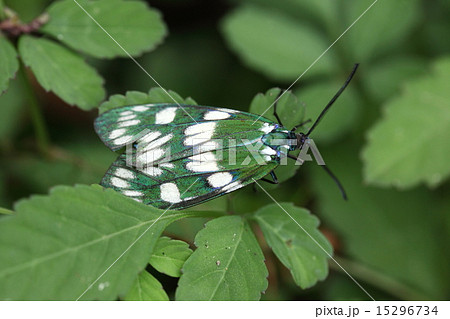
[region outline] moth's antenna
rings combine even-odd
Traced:
[[[352,79],[359,65],[360,64],[356,63],[351,73],[344,84],[340,89],[330,101],[322,111],[312,126],[306,134],[306,136],[309,136],[321,120],[325,114],[334,103],[337,99],[342,93],[348,85]]]
[[[343,186],[340,182],[339,180],[326,165],[321,165],[321,166],[329,175],[334,181],[337,185],[341,193],[344,200],[348,200],[348,199],[347,195]]]
[[[340,182],[339,180],[326,165],[320,165],[334,181],[338,187],[341,193],[344,200],[348,200],[348,198],[345,190],[343,186]],[[290,154],[288,154],[287,157],[289,158],[297,161],[297,157]]]

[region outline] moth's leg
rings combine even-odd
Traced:
[[[277,97],[276,100],[276,101],[273,108],[274,110],[273,114],[277,120],[279,125],[284,126],[281,121],[277,113],[277,105],[282,94],[282,90],[280,90],[280,92]]]
[[[312,121],[313,120],[309,119],[305,121],[304,121],[299,124],[295,126],[294,127],[291,131],[294,131],[308,123]]]
[[[259,179],[262,181],[272,184],[278,184],[278,180],[273,170],[270,174],[273,180],[270,180],[265,178]],[[254,183],[253,184],[253,191],[256,192],[258,191],[256,185],[258,184]]]
[[[271,184],[278,184],[278,180],[273,170],[272,172],[271,170],[270,174],[272,178],[272,180],[266,179],[267,178],[262,178],[261,181],[267,182]]]

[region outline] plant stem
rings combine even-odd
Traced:
[[[372,285],[377,288],[390,294],[393,296],[403,300],[430,300],[430,297],[392,278],[367,267],[361,264],[342,257],[335,257],[335,260],[354,277]],[[330,268],[343,273],[343,271],[335,262],[330,262]]]
[[[28,101],[30,114],[31,118],[33,124],[37,142],[37,146],[39,150],[42,154],[46,156],[49,150],[49,136],[45,121],[40,108],[39,103],[25,70],[25,64],[21,63],[20,71],[22,78],[24,86],[26,96]]]

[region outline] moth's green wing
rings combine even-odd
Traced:
[[[111,149],[116,150],[127,144],[131,145],[127,164],[127,154],[123,154],[112,164],[102,181],[102,185],[113,189],[142,202],[161,208],[182,209],[212,199],[252,183],[254,179],[260,179],[272,171],[279,163],[275,152],[266,146],[259,147],[251,154],[249,149],[263,143],[260,138],[278,126],[271,121],[254,114],[227,109],[198,106],[167,104],[131,106],[118,108],[102,114],[95,122],[96,130],[101,138]]]

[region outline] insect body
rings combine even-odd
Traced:
[[[183,209],[210,200],[238,189],[271,174],[276,184],[277,180],[273,171],[284,157],[290,157],[289,152],[301,148],[307,141],[310,134],[321,118],[347,85],[356,70],[356,66],[346,83],[325,108],[307,134],[295,132],[296,128],[289,130],[278,123],[257,115],[230,109],[201,106],[170,104],[155,104],[118,107],[102,114],[95,121],[95,130],[103,142],[114,151],[127,146],[128,150],[117,158],[108,170],[100,183],[105,187],[111,188],[138,201],[163,209]]]

